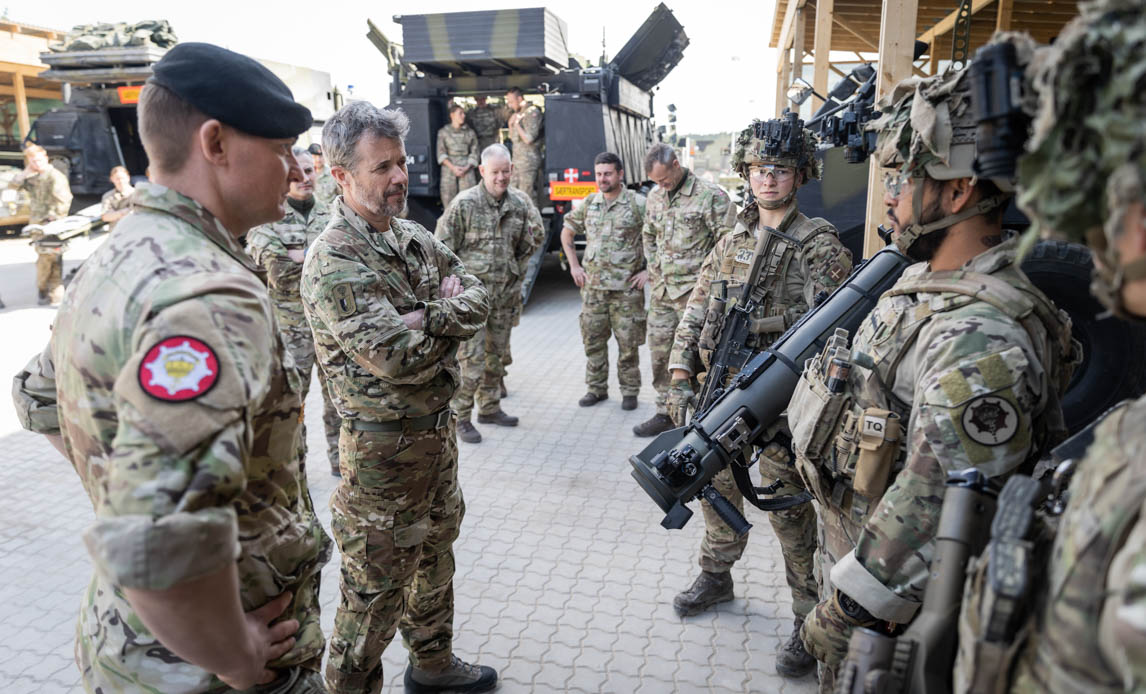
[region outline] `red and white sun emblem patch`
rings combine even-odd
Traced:
[[[173,336],[160,341],[148,351],[140,366],[138,374],[140,385],[149,395],[160,400],[177,402],[191,400],[206,394],[217,381],[219,374],[219,364],[215,353],[207,344],[195,338],[186,336]]]
[[[564,172],[564,180],[571,183],[579,181],[579,170],[576,168],[567,168]]]

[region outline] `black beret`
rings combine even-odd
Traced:
[[[322,151],[321,146],[317,143],[311,143],[307,149],[308,152],[313,155],[322,155]]]
[[[263,65],[248,57],[211,44],[190,42],[175,45],[153,67],[151,81],[171,91],[207,115],[248,134],[266,138],[291,138],[306,131],[314,124],[310,110],[294,101],[293,95],[287,85]]]

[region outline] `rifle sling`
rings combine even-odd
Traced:
[[[795,495],[788,495],[764,499],[759,498],[757,491],[758,488],[753,485],[748,473],[748,469],[734,461],[730,465],[735,482],[744,499],[757,508],[767,512],[789,509],[809,501],[813,498],[809,492],[805,491]]]

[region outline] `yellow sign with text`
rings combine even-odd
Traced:
[[[597,186],[595,182],[587,182],[583,183],[579,182],[550,182],[550,199],[556,201],[569,201],[582,199],[598,190]]]

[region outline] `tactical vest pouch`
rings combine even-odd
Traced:
[[[703,350],[711,351],[716,349],[719,337],[719,329],[722,323],[727,304],[727,281],[716,281],[711,284],[703,328],[698,340],[698,347]]]
[[[822,354],[808,360],[788,408],[788,420],[791,427],[793,452],[814,464],[822,464],[830,457],[831,447],[850,396],[847,392],[833,393],[827,388]]]
[[[900,419],[898,415],[885,409],[868,408],[863,411],[858,421],[859,453],[855,468],[853,488],[856,493],[873,500],[881,498],[886,489],[891,468],[898,455],[901,446]]]
[[[1009,642],[993,642],[985,639],[984,615],[993,611],[989,604],[993,601],[988,585],[988,563],[984,557],[975,560],[967,576],[958,627],[958,650],[953,680],[953,694],[1005,694],[1009,691],[1012,672],[1033,623],[1033,617]]]

